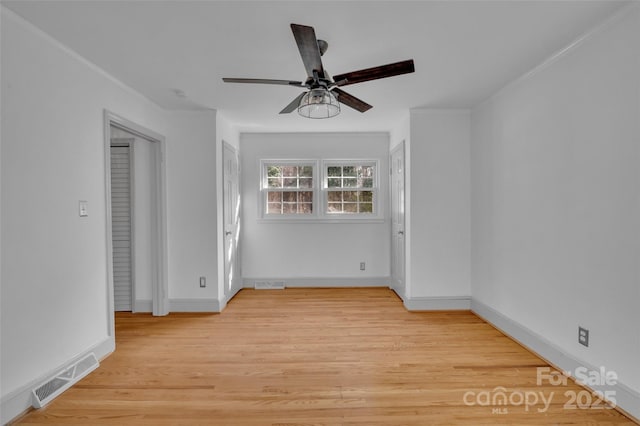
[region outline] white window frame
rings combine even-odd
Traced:
[[[260,159],[260,172],[258,194],[258,221],[263,223],[286,222],[293,223],[308,222],[331,223],[375,223],[384,222],[384,210],[382,206],[384,196],[381,192],[380,181],[382,172],[380,168],[380,161],[376,159]],[[369,189],[373,192],[373,213],[328,213],[328,179],[327,172],[328,166],[357,166],[361,165],[374,167],[373,187]],[[273,189],[268,187],[268,175],[267,171],[269,166],[287,166],[311,166],[313,171],[312,175],[313,183],[309,191],[313,192],[312,205],[312,214],[267,214],[268,192]]]
[[[317,221],[319,214],[318,209],[320,208],[318,190],[318,183],[319,179],[318,174],[319,164],[317,160],[301,159],[268,159],[260,161],[259,216],[263,219],[271,221],[293,220],[295,221],[312,219]],[[267,171],[269,166],[308,166],[312,167],[312,187],[307,189],[300,188],[288,191],[283,188],[280,192],[298,192],[303,191],[308,192],[312,192],[312,213],[308,214],[302,214],[298,213],[292,214],[269,214],[267,209],[268,195],[270,191],[279,190],[275,188],[268,187],[268,176]]]
[[[371,159],[328,159],[322,161],[321,165],[322,183],[322,200],[321,213],[327,220],[356,221],[383,219],[380,203],[380,169],[379,160]],[[374,171],[373,184],[372,188],[354,188],[354,190],[360,190],[371,191],[373,194],[373,213],[328,213],[328,196],[331,191],[328,185],[328,167],[337,166],[341,167],[348,166],[372,166]]]

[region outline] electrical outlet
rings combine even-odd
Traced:
[[[584,346],[587,347],[589,346],[589,330],[585,328],[579,326],[578,342]]]
[[[366,266],[365,262],[360,262],[360,270],[363,271],[364,271]]]
[[[199,278],[199,283],[201,288],[205,288],[206,286],[206,277],[203,276]]]

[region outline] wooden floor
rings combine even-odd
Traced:
[[[242,290],[221,314],[172,314],[164,318],[141,314],[117,314],[116,319],[117,351],[102,362],[101,367],[46,407],[20,418],[19,424],[112,425],[385,425],[630,425],[634,423],[615,410],[583,407],[568,410],[566,392],[577,394],[584,390],[571,382],[566,386],[536,385],[536,368],[547,364],[470,312],[407,313],[399,299],[387,288],[364,289],[296,289],[260,291]],[[541,394],[551,402],[546,412],[542,401],[526,407],[522,398]],[[491,405],[491,398],[502,391],[508,399],[507,405]]]

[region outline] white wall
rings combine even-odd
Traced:
[[[469,167],[470,139],[470,112],[466,110],[452,110],[414,109],[410,115],[410,134],[407,152],[407,178],[410,183],[407,192],[408,225],[407,230],[407,253],[409,257],[407,291],[410,299],[429,298],[466,297],[467,301],[471,293],[470,284],[470,194]]]
[[[342,278],[345,284],[354,284],[356,280],[364,280],[372,285],[382,282],[388,285],[390,233],[388,211],[388,168],[389,136],[384,133],[320,133],[316,134],[242,134],[240,142],[241,154],[241,180],[242,216],[244,227],[241,238],[243,279],[270,278],[286,279],[307,278],[319,279],[324,278],[334,279],[331,285],[339,285]],[[258,223],[259,165],[260,159],[288,159],[379,159],[380,186],[381,206],[384,213],[384,221],[380,223]],[[359,262],[366,262],[366,271],[359,271]],[[274,251],[274,242],[286,252]],[[317,285],[322,285],[321,280],[316,280]]]
[[[404,141],[408,143],[410,136],[410,132],[411,116],[409,111],[407,111],[406,115],[402,118],[390,132],[390,151],[393,151],[395,147]]]
[[[216,135],[216,118],[215,111],[175,113],[168,115],[166,132],[167,144],[168,226],[169,288],[169,299],[217,299],[218,290],[217,249],[217,222]],[[199,288],[199,276],[207,277],[207,288]]]
[[[603,366],[618,373],[621,382],[640,393],[640,283],[640,8],[635,7],[561,56],[508,87],[472,111],[472,254],[473,298],[533,333],[541,336],[560,352],[592,366]],[[590,329],[590,347],[586,348],[577,343],[577,329],[580,325]],[[640,417],[637,401],[634,408],[623,407]]]
[[[224,116],[218,113],[216,116],[217,139],[220,143],[225,142],[239,149],[239,140],[240,136],[238,131],[236,127],[231,124]]]
[[[166,136],[167,154],[169,245],[169,289],[171,297],[209,300],[217,294],[216,240],[215,113],[176,113],[166,112],[66,49],[1,6],[2,98],[1,195],[2,199],[1,356],[0,374],[3,423],[24,409],[30,402],[23,392],[33,383],[82,353],[95,348],[101,357],[113,349],[113,339],[108,334],[106,250],[106,208],[103,110],[108,110]],[[78,214],[78,200],[89,201],[89,217],[81,218]],[[197,277],[205,274],[209,279],[209,288],[199,289]]]

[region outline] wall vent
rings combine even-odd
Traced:
[[[94,353],[91,353],[72,364],[32,390],[33,407],[37,408],[41,408],[81,379],[97,368],[99,364]]]
[[[277,281],[273,282],[267,281],[256,281],[254,284],[254,288],[257,290],[278,289],[283,290],[285,287],[285,283],[282,281]]]

